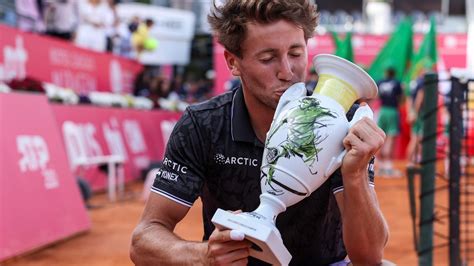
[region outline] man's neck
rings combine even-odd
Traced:
[[[245,97],[245,91],[244,93],[245,103],[247,107],[252,127],[255,133],[257,138],[263,143],[265,143],[266,135],[270,128],[275,110],[271,108],[259,101],[253,97]]]

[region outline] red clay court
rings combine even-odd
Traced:
[[[98,207],[89,210],[93,228],[89,231],[26,255],[9,260],[1,264],[5,266],[26,265],[48,266],[53,265],[132,265],[128,252],[131,234],[143,210],[144,204],[141,200],[141,191],[143,183],[138,181],[128,184],[126,191],[126,198],[116,203],[109,203],[105,193],[95,195],[90,202]],[[385,250],[384,258],[400,265],[415,265],[419,263],[414,249],[408,198],[407,181],[404,177],[390,179],[376,178],[376,189],[380,202],[381,207],[390,227],[390,238]],[[190,211],[186,217],[177,227],[176,232],[185,239],[200,241],[202,234],[200,205],[199,201]],[[434,259],[435,265],[448,265],[448,247],[435,250]],[[402,169],[404,163],[399,163],[399,168]]]

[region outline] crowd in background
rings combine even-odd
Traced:
[[[12,24],[24,31],[34,32],[69,41],[82,48],[93,50],[99,52],[108,52],[123,57],[134,59],[139,59],[141,53],[146,50],[151,50],[157,47],[157,41],[149,37],[149,32],[155,23],[152,19],[135,16],[128,21],[121,20],[117,14],[116,5],[121,0],[22,0],[20,4],[16,3],[16,14],[10,19]],[[149,98],[153,103],[153,107],[180,111],[187,105],[208,99],[211,95],[212,81],[204,77],[182,72],[172,75],[165,75],[160,72],[160,66],[144,66],[143,71],[135,77],[133,95]],[[14,80],[8,84],[13,90],[45,91],[41,86],[41,82],[32,79],[28,77],[26,82]],[[39,86],[27,86],[31,83]]]
[[[202,78],[188,77],[186,80],[183,75],[179,74],[172,77],[167,76],[160,73],[160,68],[156,67],[145,67],[142,72],[138,74],[135,80],[133,95],[138,96],[147,97],[153,101],[155,108],[174,109],[183,109],[178,107],[162,106],[170,103],[177,104],[182,103],[191,104],[203,101],[210,98],[212,94],[212,80]]]
[[[16,24],[21,30],[43,33],[52,36],[71,41],[80,47],[94,50],[100,52],[111,52],[117,55],[129,58],[137,58],[143,49],[143,40],[149,28],[153,26],[153,21],[148,18],[135,17],[128,21],[123,21],[118,17],[116,9],[117,0],[24,0],[21,5],[16,4],[16,11],[18,14]]]

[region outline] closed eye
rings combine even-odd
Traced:
[[[263,64],[269,63],[274,59],[273,55],[272,57],[267,57],[259,59],[260,62],[265,63]]]
[[[302,56],[302,53],[290,53],[290,56],[296,58]]]

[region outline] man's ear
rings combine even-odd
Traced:
[[[230,70],[232,75],[235,76],[240,76],[240,67],[238,63],[237,56],[230,52],[226,50],[224,50],[224,55],[228,69]]]

